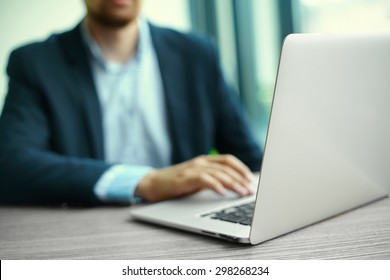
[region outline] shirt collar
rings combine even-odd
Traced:
[[[152,48],[152,43],[149,25],[147,21],[142,17],[138,18],[139,29],[139,33],[136,51],[133,57],[128,60],[125,64],[122,64],[110,61],[105,58],[101,49],[97,42],[93,39],[87,28],[85,19],[81,25],[81,34],[84,41],[88,49],[92,59],[96,61],[100,66],[107,70],[114,70],[120,68],[126,67],[132,60],[139,60],[144,53]]]

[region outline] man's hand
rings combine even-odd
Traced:
[[[155,202],[168,199],[191,194],[196,192],[205,188],[209,188],[224,196],[228,190],[235,192],[241,196],[249,195],[253,193],[250,188],[253,178],[252,174],[248,168],[238,159],[231,155],[218,155],[216,156],[200,156],[186,162],[162,169],[157,169],[147,174],[140,182],[135,192],[135,195],[148,201]]]

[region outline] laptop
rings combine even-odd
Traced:
[[[208,190],[183,198],[137,207],[131,210],[131,216],[135,219],[242,243],[258,244],[388,196],[390,188],[390,33],[370,34],[293,34],[286,37],[282,48],[264,154],[255,196],[240,198],[233,194],[222,197]]]

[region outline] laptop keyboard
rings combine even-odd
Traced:
[[[210,218],[235,223],[237,223],[251,226],[252,222],[254,211],[255,202],[245,204],[241,205],[227,208],[219,211],[210,213],[203,215],[202,216],[202,217],[206,217],[206,216]]]

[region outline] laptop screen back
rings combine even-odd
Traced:
[[[287,36],[284,43],[278,73],[273,104],[258,190],[258,196],[250,239],[253,244],[261,242],[335,215],[384,196],[389,193],[390,179],[390,81],[390,34],[311,35],[307,34]]]

